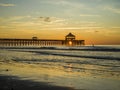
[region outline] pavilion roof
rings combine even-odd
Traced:
[[[74,37],[76,36],[71,33],[70,32],[67,36],[66,34],[66,37]]]

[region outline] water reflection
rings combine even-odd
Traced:
[[[65,71],[70,73],[70,72],[74,71],[72,69],[72,64],[68,63],[70,64],[66,64],[64,67]]]
[[[107,88],[110,90],[110,87],[115,86],[119,86],[120,74],[119,69],[120,71],[120,66],[119,68],[120,62],[118,61],[113,61],[109,60],[109,62],[105,60],[100,60],[88,58],[87,59],[85,58],[71,57],[65,56],[47,55],[39,54],[37,53],[12,51],[2,50],[4,51],[0,51],[0,74],[7,75],[18,76],[22,78],[23,79],[28,79],[36,81],[41,82],[41,81],[50,83],[55,85],[66,86],[71,86],[77,88],[77,89],[82,88],[92,88],[91,90],[93,90],[93,88],[92,87],[93,85],[95,89],[94,90],[99,89],[97,88],[101,86],[100,85],[95,83],[95,82],[102,83],[108,83],[109,86]],[[61,51],[56,51],[53,53],[61,53]],[[50,51],[48,50],[48,52],[52,52]]]

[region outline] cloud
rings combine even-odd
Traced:
[[[26,18],[30,18],[32,16],[28,15],[26,16],[19,16],[7,17],[8,18],[4,17],[1,17],[0,20],[1,22],[5,22],[14,21],[21,20]]]
[[[120,14],[120,9],[109,6],[103,8],[106,10],[108,10],[114,13]]]
[[[73,0],[74,1],[64,0],[51,0],[43,2],[46,3],[55,5],[59,6],[57,5],[63,6],[75,8],[80,8],[84,7],[84,4],[83,3],[79,3]]]
[[[16,5],[14,4],[4,3],[0,3],[0,6],[7,7],[11,7]]]
[[[100,17],[100,15],[88,14],[80,14],[81,17]]]
[[[17,28],[15,29],[20,28],[24,28],[22,29],[26,28],[31,28],[31,29],[35,28],[33,29],[42,28],[40,29],[45,28],[43,29],[47,28],[58,27],[65,26],[67,22],[64,18],[52,17],[46,17],[42,16],[38,18],[27,15],[28,16],[19,16],[5,17],[0,17],[0,22],[1,20],[0,24],[1,28],[0,26],[1,29],[13,28]],[[3,27],[3,25],[7,26],[9,27]],[[4,23],[6,24],[3,24]]]
[[[49,17],[39,17],[40,19],[41,20],[45,22],[51,22],[51,18]]]
[[[100,31],[96,30],[93,32],[97,33]]]
[[[42,16],[38,18],[37,16],[37,18],[30,16],[16,16],[12,17],[4,18],[6,17],[2,18],[0,18],[0,22],[1,20],[0,25],[1,26],[0,29],[8,30],[6,29],[16,29],[16,30],[20,29],[18,30],[22,29],[26,30],[24,29],[29,30],[27,29],[33,30],[31,29],[36,30],[44,30],[44,29],[48,30],[54,28],[61,27],[65,26],[66,22],[66,20],[62,18],[52,17],[44,17]],[[6,23],[4,25],[4,26],[3,27],[3,22],[4,23]],[[6,26],[8,27],[4,27],[5,26]]]
[[[90,31],[88,30],[99,29],[103,29],[103,27],[97,26],[88,27],[90,26],[86,27],[57,27],[53,29],[58,30],[87,30]]]
[[[65,19],[54,17],[46,17],[40,16],[39,19],[44,22],[48,22],[52,24],[53,23],[58,23],[66,21]]]
[[[114,29],[120,29],[120,27],[111,27]]]
[[[19,16],[5,17],[1,17],[0,20],[1,21],[0,24],[0,29],[8,30],[9,29],[16,29],[24,27],[25,28],[28,26],[32,25],[33,27],[32,20],[33,20],[31,16],[27,15],[28,16]]]

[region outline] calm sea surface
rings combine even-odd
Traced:
[[[6,47],[1,47],[0,52],[0,75],[6,75],[17,76],[21,78],[22,79],[27,79],[39,82],[39,81],[46,82],[53,85],[65,86],[72,87],[79,90],[83,89],[86,90],[120,90],[120,46],[97,46],[91,47],[93,46],[73,47],[62,47],[58,46],[60,47]],[[8,69],[8,71],[4,70]]]

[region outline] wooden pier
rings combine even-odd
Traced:
[[[2,38],[0,40],[0,46],[63,46],[61,45],[68,46],[78,46],[85,45],[85,41],[83,40],[75,40],[75,36],[73,34],[69,33],[69,34],[65,36],[65,40],[60,40],[46,39],[39,39],[36,37],[31,38],[33,39],[16,39]]]

